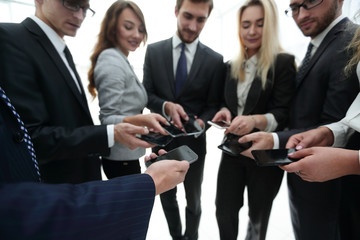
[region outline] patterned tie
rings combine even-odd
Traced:
[[[13,114],[14,114],[19,124],[21,130],[23,131],[24,135],[24,142],[26,143],[27,147],[28,150],[30,154],[40,181],[41,181],[39,167],[38,168],[38,163],[36,157],[35,150],[34,152],[33,144],[27,130],[24,125],[23,121],[21,120],[19,115],[16,111],[14,107],[11,103],[9,98],[6,95],[3,89],[0,86],[0,97],[6,104],[11,110]]]
[[[176,71],[175,82],[175,92],[176,96],[178,96],[180,92],[187,77],[187,63],[185,53],[185,45],[183,42],[180,44],[181,48],[181,53],[178,62]]]
[[[74,63],[73,58],[67,46],[66,46],[64,50],[64,53],[67,60],[76,77],[76,79],[78,83],[80,93],[84,92],[82,91],[83,87],[82,89],[82,84],[79,76],[76,70],[75,64]]]
[[[301,79],[303,78],[305,73],[309,66],[309,61],[310,63],[312,49],[314,45],[311,43],[309,43],[307,51],[304,59],[296,76],[296,85],[298,85],[300,80]]]

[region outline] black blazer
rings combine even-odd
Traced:
[[[297,133],[326,124],[339,121],[345,116],[347,110],[359,92],[359,85],[355,72],[351,77],[346,77],[344,73],[344,68],[348,61],[349,57],[349,53],[346,49],[353,36],[357,26],[351,23],[349,19],[345,18],[332,28],[326,36],[310,61],[308,70],[298,84],[290,112],[290,131],[282,132],[278,132],[281,147],[285,146],[290,136]]]
[[[5,23],[0,25],[0,83],[11,99],[14,105],[21,116],[32,137],[39,162],[40,169],[43,180],[50,183],[78,183],[101,178],[100,169],[99,155],[105,155],[109,153],[107,138],[106,126],[94,126],[90,114],[85,96],[79,93],[72,78],[60,56],[46,35],[32,19],[27,18],[20,24]]]
[[[221,101],[225,69],[222,56],[206,46],[199,42],[190,71],[183,88],[178,97],[175,96],[172,48],[172,38],[148,45],[144,65],[144,75],[143,82],[148,94],[148,107],[152,112],[162,113],[162,106],[165,101],[171,101],[180,104],[187,113],[195,114],[206,123],[218,111]]]
[[[289,106],[294,95],[296,67],[295,66],[294,56],[282,53],[276,57],[273,70],[271,68],[268,73],[265,87],[263,90],[260,76],[255,77],[248,94],[244,108],[243,115],[258,114],[272,113],[278,123],[277,130],[282,129],[286,126],[288,119]],[[231,112],[233,118],[237,116],[238,101],[237,92],[237,85],[238,83],[236,79],[231,78],[231,66],[229,62],[227,65],[227,74],[224,91],[225,105]]]

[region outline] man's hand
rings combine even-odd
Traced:
[[[138,147],[147,148],[153,147],[156,146],[139,139],[134,135],[138,134],[142,135],[144,134],[148,134],[149,130],[143,127],[141,127],[126,123],[119,123],[114,126],[114,135],[115,141],[120,143],[130,148],[130,149],[134,149]]]
[[[295,148],[298,150],[305,148],[316,146],[329,146],[333,145],[334,141],[334,136],[332,132],[329,128],[325,127],[319,127],[319,128],[296,134],[290,137],[286,145],[286,148]]]
[[[160,122],[166,125],[167,124],[167,120],[159,114],[153,113],[149,113],[151,114],[140,114],[133,116],[126,116],[123,121],[124,123],[128,123],[133,124],[139,126],[146,126],[149,130],[154,132],[158,132],[164,135],[168,135],[165,130],[161,127]]]
[[[290,158],[299,159],[299,160],[287,165],[280,166],[280,168],[290,173],[295,173],[304,180],[312,182],[322,182],[341,177],[346,175],[353,174],[360,174],[359,153],[358,151],[338,148],[326,147],[313,147],[297,151],[289,155]]]
[[[180,183],[184,181],[185,177],[190,165],[188,161],[166,160],[161,160],[150,165],[145,172],[151,176],[155,184],[156,191],[156,195],[160,194],[169,190],[173,188]],[[145,156],[145,162],[149,160],[156,157],[156,154],[153,153],[149,156]],[[161,155],[167,152],[160,149],[159,154]]]
[[[171,102],[166,102],[165,107],[165,113],[170,116],[172,120],[174,125],[181,129],[182,129],[182,124],[181,119],[183,119],[186,121],[188,121],[188,116],[181,105]]]
[[[250,158],[254,159],[253,155],[251,153],[252,150],[265,149],[272,149],[274,145],[273,137],[271,133],[263,132],[256,132],[244,136],[239,139],[239,143],[252,142],[252,147],[242,152],[241,154]]]

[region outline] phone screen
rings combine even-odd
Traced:
[[[175,137],[184,136],[186,133],[182,131],[182,130],[178,128],[174,125],[169,122],[169,125],[166,125],[160,122],[160,124],[164,129],[167,133],[173,137]]]
[[[186,145],[183,145],[179,147],[174,149],[154,159],[152,159],[146,162],[145,164],[147,167],[151,165],[153,163],[162,160],[178,160],[180,161],[185,160],[191,163],[195,162],[198,158],[198,155],[194,152]]]
[[[298,159],[289,159],[288,154],[297,151],[294,149],[269,149],[267,150],[255,150],[251,151],[252,154],[258,166],[274,166],[285,165],[293,162],[297,160]]]
[[[220,129],[225,129],[229,127],[231,125],[225,121],[208,121],[207,123],[210,125]]]
[[[193,116],[189,116],[189,120],[188,121],[182,120],[183,127],[186,133],[186,135],[192,135],[201,134],[203,130],[199,123],[198,122]]]
[[[157,145],[161,147],[165,147],[167,144],[171,142],[173,138],[169,135],[163,135],[160,133],[153,132],[149,132],[149,134],[143,135],[137,135],[137,137],[143,140],[153,144]]]

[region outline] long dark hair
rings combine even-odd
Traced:
[[[145,45],[147,38],[147,32],[146,28],[145,21],[143,14],[139,7],[132,1],[120,0],[116,0],[110,7],[107,11],[101,25],[100,31],[98,35],[98,40],[94,47],[93,53],[90,58],[91,62],[91,66],[88,74],[88,78],[89,82],[88,89],[93,98],[97,96],[94,79],[94,71],[95,67],[98,57],[102,51],[106,49],[115,47],[117,45],[116,36],[115,31],[116,33],[118,19],[123,10],[127,8],[131,9],[136,15],[144,26],[144,38],[143,42]]]

